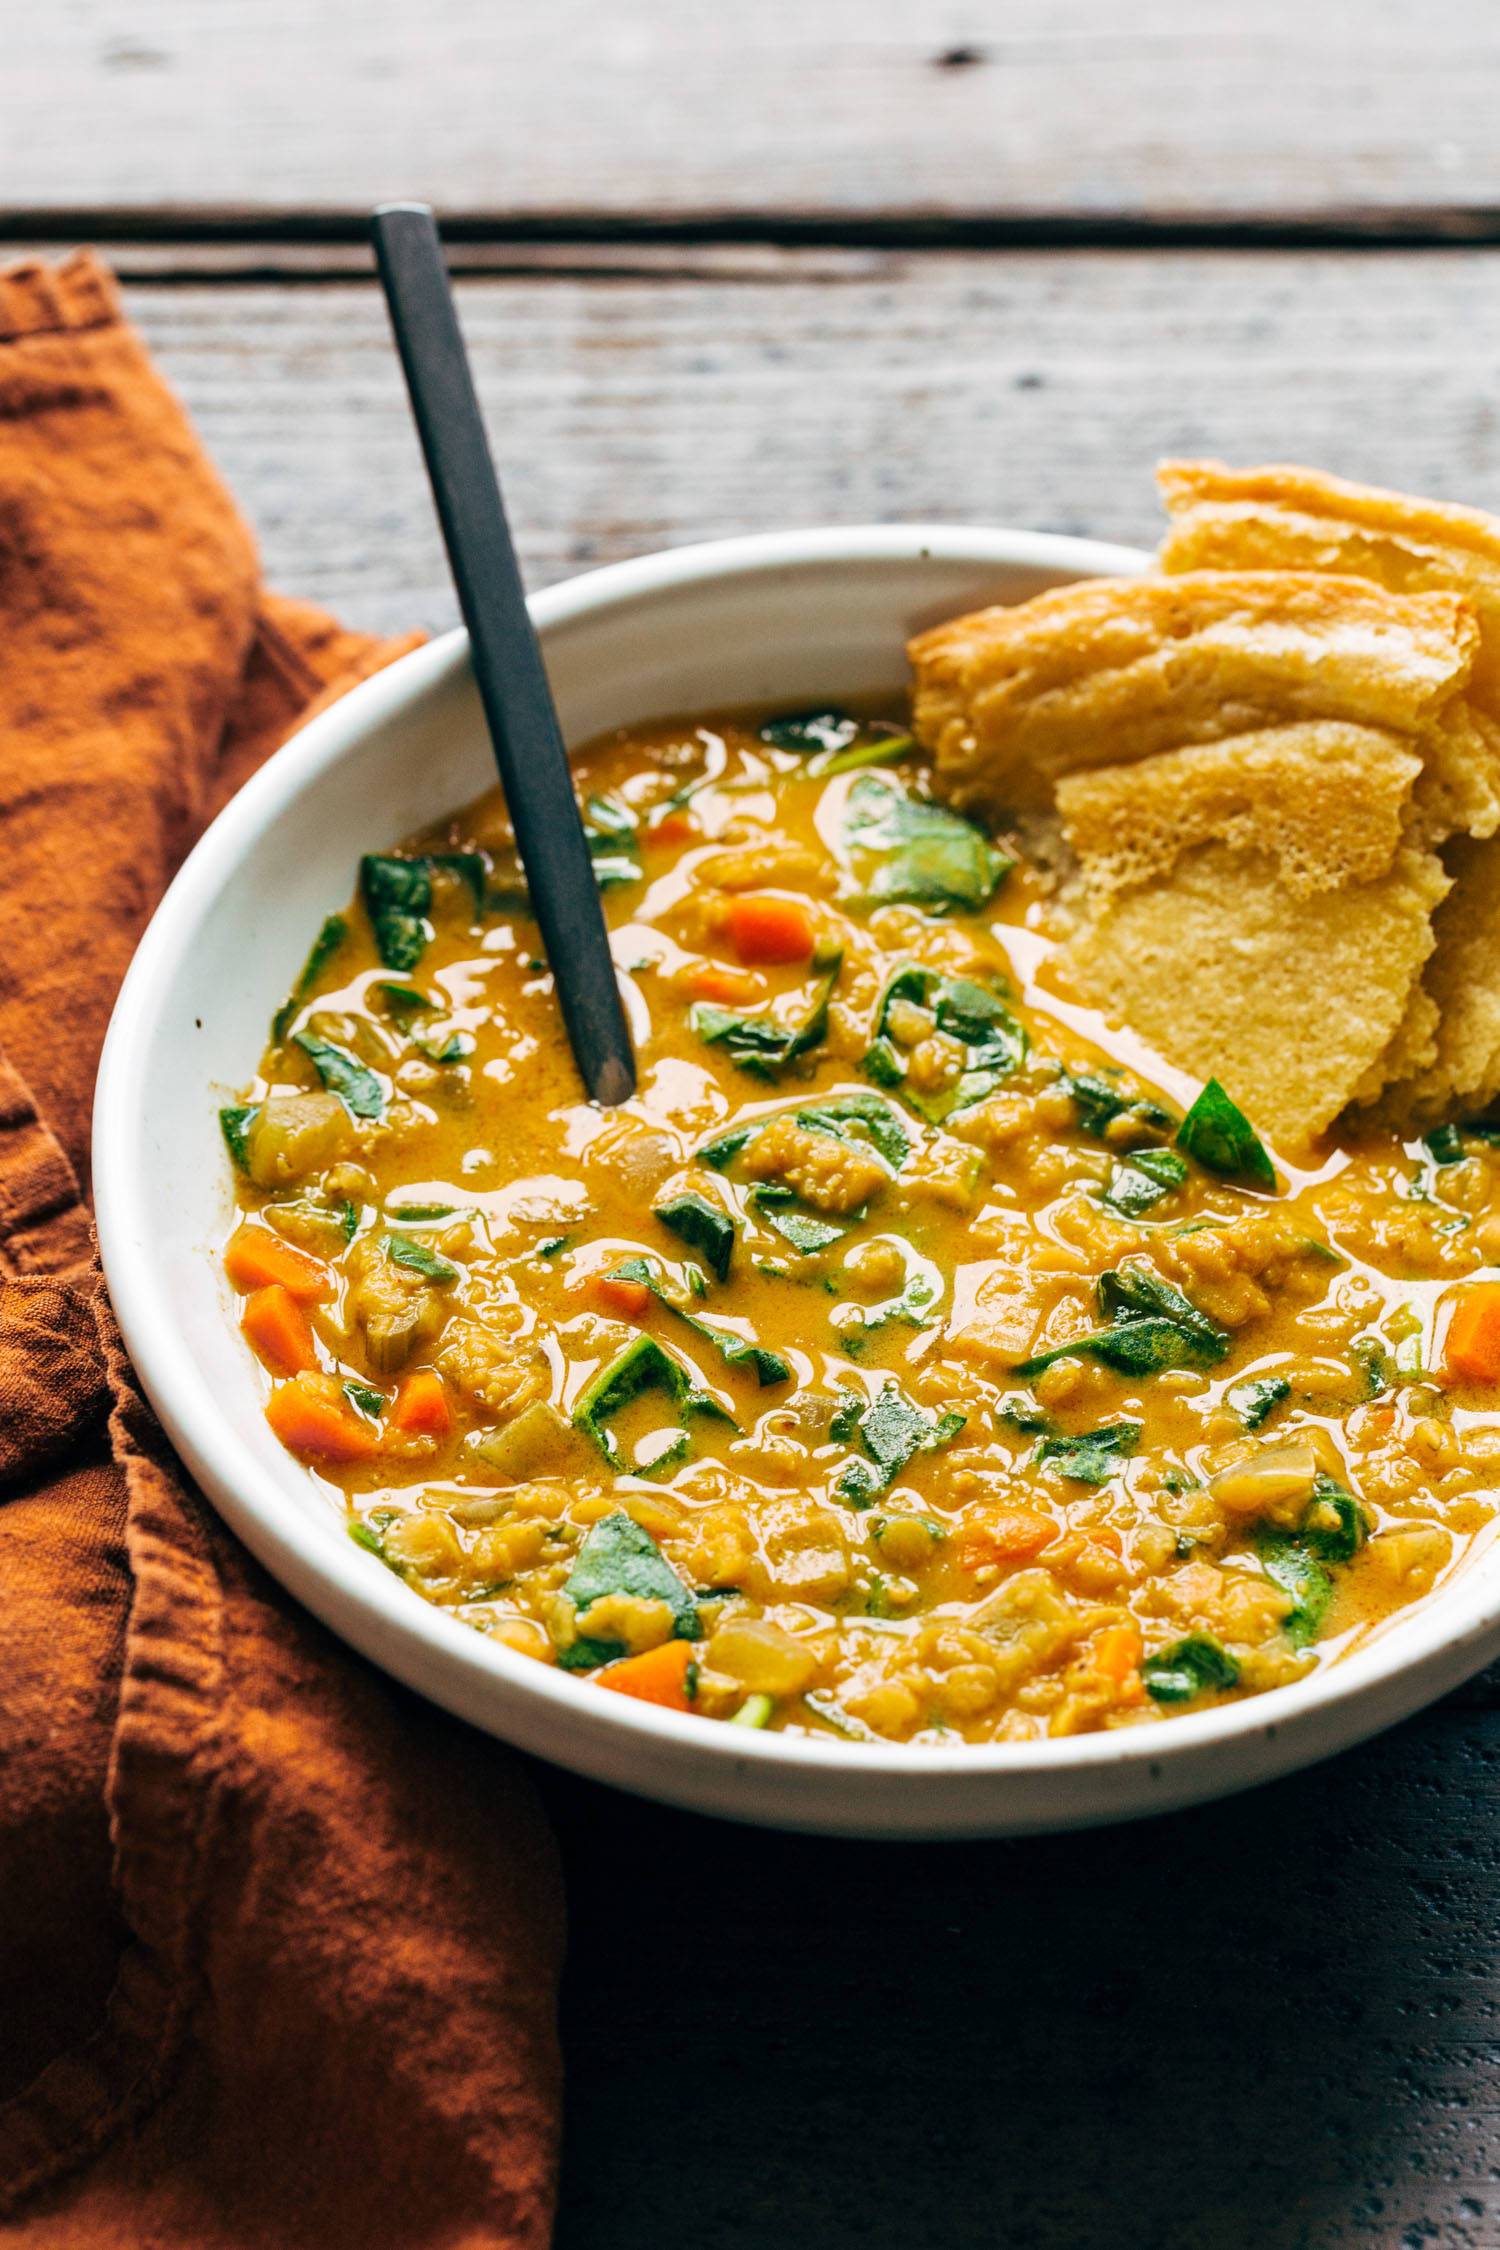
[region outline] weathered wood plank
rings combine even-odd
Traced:
[[[1500,2234],[1500,1719],[1450,1712],[1426,1718],[1310,1774],[1196,1813],[1115,1831],[996,1845],[866,1845],[756,1834],[648,1808],[557,1776],[546,1781],[569,1867],[572,1940],[562,2008],[570,2101],[557,2250],[653,2250],[667,2242],[735,2250],[1082,2250],[1497,2250]]]
[[[966,517],[1149,542],[1158,525],[1150,466],[1164,451],[1212,449],[1238,459],[1293,457],[1447,496],[1500,506],[1500,252],[1279,255],[766,253],[745,264],[699,252],[683,277],[604,267],[463,283],[462,308],[532,583],[632,552],[735,531],[821,521]],[[259,527],[272,576],[372,627],[446,624],[454,612],[383,311],[374,287],[350,283],[296,289],[133,286],[128,300]]]
[[[112,209],[337,219],[388,193],[418,194],[476,221],[678,219],[750,214],[926,217],[1347,213],[1357,224],[1417,212],[1460,228],[1500,205],[1500,146],[1494,131],[1500,16],[1482,0],[1336,0],[1133,0],[924,0],[774,0],[728,12],[693,0],[645,0],[610,10],[591,0],[476,8],[470,0],[366,0],[359,12],[264,0],[55,0],[29,12],[25,38],[9,42],[0,99],[0,203],[14,214]]]
[[[1066,2250],[1102,2239],[1121,2250],[1500,2250],[1500,1728],[1494,1682],[1333,1765],[1231,1803],[1126,1831],[995,1846],[868,1846],[753,1834],[636,1804],[555,1774],[541,1777],[563,1835],[574,1934],[564,2004],[570,2103],[558,2250],[687,2242],[712,2250]],[[653,545],[784,522],[968,515],[1146,540],[1155,526],[1150,460],[1179,446],[1310,458],[1350,472],[1500,505],[1500,256],[715,256],[675,262],[604,258],[463,284],[463,307],[532,582]],[[453,609],[378,298],[368,284],[213,287],[136,284],[130,302],[258,524],[277,579],[373,625],[444,624]]]

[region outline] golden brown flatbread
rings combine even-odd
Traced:
[[[1171,521],[1159,553],[1160,568],[1169,574],[1274,570],[1352,575],[1403,596],[1438,591],[1459,593],[1472,608],[1481,639],[1466,698],[1472,722],[1461,740],[1452,740],[1426,794],[1434,809],[1433,832],[1495,833],[1500,827],[1500,520],[1479,510],[1427,501],[1288,465],[1233,470],[1216,461],[1169,461],[1159,465],[1158,480]]]
[[[1160,567],[1167,572],[1282,570],[1356,575],[1401,594],[1449,590],[1466,596],[1475,613],[1484,643],[1474,685],[1477,699],[1500,717],[1500,520],[1480,510],[1411,497],[1299,467],[1280,465],[1234,470],[1214,460],[1170,460],[1158,465],[1158,481],[1171,522],[1160,549]]]
[[[1165,1054],[1203,1076],[1218,1075],[1267,1132],[1292,1145],[1325,1127],[1368,1081],[1383,1085],[1393,1054],[1421,1054],[1426,1012],[1418,981],[1433,944],[1429,919],[1447,884],[1436,858],[1408,844],[1404,827],[1422,762],[1398,735],[1324,720],[1294,724],[1064,778],[1056,802],[1077,869],[1073,906],[1082,926],[1062,958],[1073,984],[1094,1003],[1123,1016]]]
[[[1286,1147],[1298,1148],[1330,1124],[1403,1025],[1410,994],[1433,946],[1431,914],[1448,885],[1436,856],[1404,846],[1388,875],[1325,892],[1292,891],[1270,856],[1213,842],[1184,852],[1168,879],[1113,894],[1064,951],[1070,978],[1089,1000],[1130,1025],[1162,1053],[1201,1077],[1217,1076],[1260,1128]]]
[[[1393,1125],[1423,1127],[1484,1110],[1500,1096],[1500,837],[1455,840],[1443,854],[1453,886],[1434,918],[1435,951],[1422,980],[1436,1026],[1435,1052],[1413,1063],[1399,1057],[1379,1098],[1380,1113]]]
[[[1423,762],[1401,736],[1379,729],[1326,720],[1301,722],[1174,750],[1132,766],[1107,766],[1060,780],[1055,797],[1066,837],[1094,899],[1169,875],[1185,849],[1212,842],[1261,853],[1273,861],[1277,880],[1298,897],[1376,879],[1389,871],[1401,846],[1409,804]]]
[[[909,648],[915,674],[913,731],[934,757],[939,785],[958,804],[1009,814],[1047,807],[1062,776],[1083,768],[1127,764],[1187,745],[1312,719],[1380,727],[1439,752],[1454,727],[1462,737],[1470,724],[1462,697],[1479,644],[1469,605],[1451,593],[1397,597],[1355,579],[1271,571],[1081,582],[1015,607],[980,611],[917,637]]]
[[[962,617],[913,641],[914,731],[933,756],[939,789],[963,806],[1018,818],[1063,865],[1060,916],[1071,932],[1061,962],[1081,995],[1129,1023],[1174,1063],[1225,1083],[1263,1129],[1289,1146],[1306,1144],[1350,1104],[1377,1105],[1390,1120],[1426,1124],[1500,1096],[1500,520],[1285,467],[1234,471],[1212,462],[1169,462],[1161,475],[1171,519],[1159,575],[1065,586],[1024,605]]]

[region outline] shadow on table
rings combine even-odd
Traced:
[[[1126,1828],[998,1845],[869,1845],[766,1834],[667,1812],[549,1772],[541,1776],[568,1864],[573,1939],[563,2001],[568,2106],[559,2250],[1094,2250],[1419,2250],[1500,2243],[1500,1975],[1500,1718],[1450,1707],[1314,1772],[1205,1810]]]

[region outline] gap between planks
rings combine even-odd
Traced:
[[[1174,211],[945,214],[808,212],[748,214],[707,211],[696,215],[438,212],[454,271],[486,277],[556,273],[676,277],[709,268],[716,278],[774,279],[778,263],[825,253],[846,273],[861,253],[872,260],[895,253],[1114,251],[1357,251],[1372,254],[1500,245],[1500,205],[1455,205],[1402,211],[1374,206],[1228,218]],[[101,245],[122,274],[161,283],[234,284],[248,279],[306,285],[373,276],[364,215],[340,211],[31,209],[0,211],[0,247],[7,258],[50,255],[82,241]]]

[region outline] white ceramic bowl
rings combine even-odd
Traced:
[[[263,1388],[214,1253],[232,1213],[231,1185],[215,1113],[245,1074],[325,912],[348,895],[356,858],[475,796],[493,780],[492,761],[460,633],[410,654],[305,727],[230,804],[188,859],[150,925],[118,999],[98,1079],[93,1155],[104,1270],[126,1342],[151,1400],[188,1467],[246,1544],[294,1595],[374,1662],[478,1726],[586,1775],[684,1806],[770,1824],[878,1836],[949,1836],[1034,1831],[1130,1817],[1231,1791],[1323,1757],[1408,1714],[1500,1654],[1500,1562],[1485,1557],[1359,1652],[1303,1683],[1167,1724],[1028,1745],[932,1749],[757,1735],[612,1697],[504,1649],[422,1601],[347,1537],[336,1499],[279,1447],[262,1417]],[[567,737],[576,742],[614,725],[716,705],[899,691],[909,632],[983,602],[1023,599],[1061,580],[1141,568],[1135,551],[1005,530],[911,527],[832,530],[746,538],[643,558],[549,589],[532,602]]]

